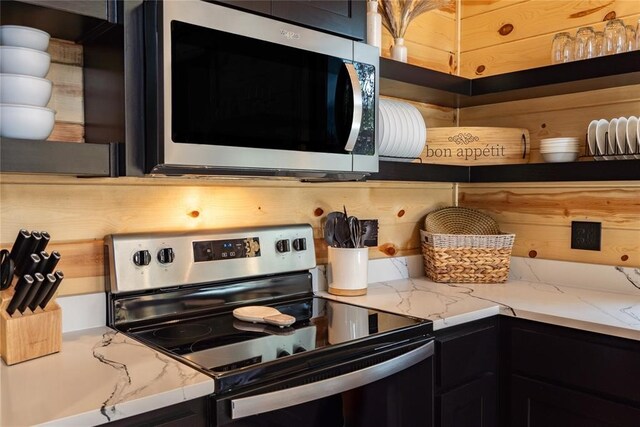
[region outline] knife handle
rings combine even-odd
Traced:
[[[13,245],[10,253],[10,257],[14,262],[15,274],[19,275],[18,271],[23,259],[28,255],[27,252],[29,244],[29,240],[31,235],[27,230],[21,228]]]
[[[35,297],[34,297],[28,307],[33,311],[41,304],[57,280],[55,275],[50,273],[45,276],[45,279]]]
[[[41,236],[41,240],[39,240],[37,245],[34,251],[35,253],[39,253],[45,250],[47,246],[50,241],[50,235],[47,231],[43,231],[39,233]]]
[[[26,295],[30,287],[35,281],[33,277],[29,275],[22,275],[18,281],[15,287],[15,292],[6,310],[11,317],[15,311],[18,306],[22,301]]]
[[[37,254],[33,253],[27,257],[23,263],[23,268],[20,274],[28,275],[32,276],[38,271],[38,267],[41,261],[41,259]]]
[[[32,231],[30,236],[27,240],[25,244],[24,255],[20,259],[16,261],[15,269],[17,275],[22,275],[27,274],[32,275],[36,270],[28,271],[31,267],[31,260],[29,259],[34,252],[39,242],[41,241],[42,237],[40,233],[36,231]]]
[[[46,275],[47,274],[54,273],[55,268],[61,258],[61,254],[57,251],[53,250],[49,256],[48,260],[46,260],[45,266],[42,272],[42,274]]]
[[[41,251],[36,254],[40,256],[40,262],[38,263],[36,271],[44,275],[48,274],[46,271],[47,265],[50,259],[50,255],[45,251]]]
[[[8,288],[11,284],[13,278],[14,270],[14,263],[10,256],[10,252],[3,248],[0,252],[0,290],[4,290]]]
[[[39,304],[42,309],[44,309],[52,298],[57,290],[60,284],[64,277],[64,275],[62,271],[56,271],[54,275],[55,275],[56,279],[54,283],[51,287],[46,295],[40,304]]]
[[[27,307],[32,301],[37,294],[41,286],[45,279],[45,277],[40,273],[35,273],[33,277],[34,277],[35,281],[31,285],[28,290],[28,291],[18,306],[18,310],[23,314]]]

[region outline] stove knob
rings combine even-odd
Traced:
[[[303,251],[307,249],[306,240],[306,238],[297,238],[293,240],[293,248],[297,251]]]
[[[284,239],[282,240],[278,240],[276,243],[276,248],[277,252],[281,253],[290,252],[290,243],[288,239]]]
[[[277,352],[277,358],[280,358],[285,357],[290,355],[290,353],[283,349],[282,349]]]
[[[146,266],[150,264],[151,260],[151,256],[148,250],[142,250],[135,252],[133,256],[133,263],[137,266]]]
[[[172,248],[163,248],[158,251],[157,257],[158,261],[162,264],[169,264],[173,262],[175,257],[175,254]]]

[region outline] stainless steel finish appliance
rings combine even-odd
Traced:
[[[153,174],[219,174],[228,171],[289,176],[344,178],[356,179],[378,170],[375,132],[377,111],[379,58],[377,48],[336,36],[199,0],[145,2],[145,35],[147,112],[146,171]]]
[[[309,225],[279,226],[172,233],[112,235],[105,238],[109,269],[107,289],[109,321],[111,326],[209,375],[214,379],[215,391],[211,398],[210,422],[215,426],[356,426],[379,425],[381,419],[386,426],[432,426],[432,368],[433,342],[431,322],[351,305],[315,296],[312,291],[312,272],[315,266],[313,231]],[[296,318],[295,324],[284,328],[239,320],[232,315],[232,309],[249,305],[267,305]]]

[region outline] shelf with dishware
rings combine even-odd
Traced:
[[[3,1],[0,23],[2,27],[3,85],[2,103],[3,115],[0,137],[0,172],[5,173],[38,173],[83,176],[117,176],[117,143],[124,141],[124,125],[121,117],[124,103],[122,93],[118,88],[122,86],[123,28],[118,23],[118,5],[112,0],[92,2]],[[32,57],[42,62],[42,70],[36,70]],[[42,38],[42,43],[34,45],[36,36]],[[108,89],[110,96],[104,96]]]
[[[503,74],[472,79],[447,74],[380,57],[380,94],[448,107],[458,108],[518,100],[588,91],[640,83],[640,50],[546,66]]]

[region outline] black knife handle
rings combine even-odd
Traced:
[[[41,286],[45,279],[45,277],[40,273],[35,273],[34,276],[35,282],[31,284],[26,294],[18,306],[18,311],[23,313],[32,301],[37,294]]]
[[[64,277],[64,275],[62,271],[56,271],[54,275],[55,275],[56,279],[54,283],[51,287],[47,294],[40,304],[39,303],[40,307],[44,309],[52,298],[57,290],[60,284]]]
[[[32,275],[36,271],[34,270],[30,272],[31,264],[30,256],[35,253],[35,249],[41,240],[42,238],[41,234],[37,231],[33,231],[30,236],[27,240],[25,244],[25,249],[24,254],[21,258],[16,261],[15,266],[15,273],[18,275],[22,275],[27,274]]]
[[[9,315],[13,315],[13,314],[18,306],[22,301],[26,295],[30,287],[35,281],[33,277],[29,275],[22,275],[18,281],[15,287],[15,292],[6,310]]]
[[[34,298],[29,305],[29,308],[33,311],[40,305],[51,289],[57,280],[55,274],[47,274],[43,283],[38,292]]]
[[[26,274],[32,276],[38,271],[38,267],[42,259],[36,254],[32,252],[26,259],[23,263],[23,268],[20,274]]]
[[[35,253],[39,253],[45,250],[50,240],[50,236],[48,232],[44,231],[43,231],[39,233],[41,236],[41,240],[39,240],[36,247],[34,251]]]
[[[50,258],[50,255],[45,251],[41,251],[36,254],[40,256],[40,261],[37,267],[36,271],[44,275],[48,274],[49,273],[45,271]]]
[[[44,274],[54,273],[54,271],[58,263],[61,258],[61,254],[57,251],[53,250],[50,254],[43,271],[41,272]]]
[[[26,258],[29,244],[29,239],[31,235],[27,230],[21,228],[13,245],[10,253],[10,257],[14,262],[14,266],[16,270],[14,274],[19,274],[18,272],[19,268],[18,265],[21,264],[22,259]]]

